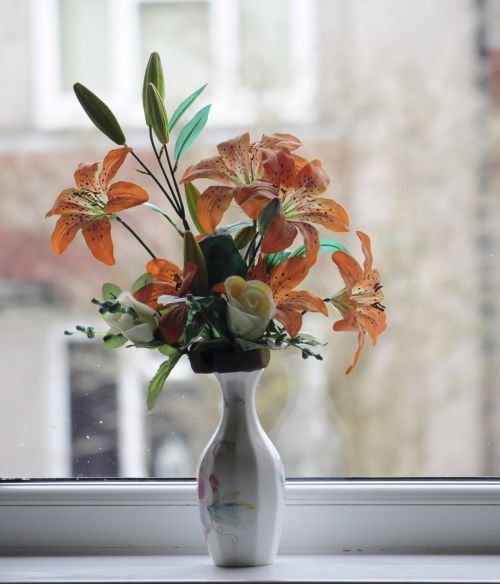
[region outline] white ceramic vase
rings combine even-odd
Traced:
[[[246,372],[215,373],[221,387],[224,406],[220,425],[202,455],[198,472],[198,491],[200,512],[209,552],[214,563],[219,566],[258,566],[272,563],[276,555],[281,533],[284,505],[284,470],[279,454],[260,424],[255,407],[255,393],[263,369]]]

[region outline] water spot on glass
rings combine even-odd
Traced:
[[[90,436],[88,435],[86,435],[86,439],[90,439]]]
[[[53,424],[51,427],[52,430],[55,430],[56,428],[55,424],[54,426]]]
[[[103,424],[103,420],[99,420],[99,424]]]

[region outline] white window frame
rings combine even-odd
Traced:
[[[429,553],[434,552],[498,552],[500,548],[500,482],[496,480],[380,480],[288,481],[285,520],[280,552],[307,554],[349,552]],[[195,481],[150,481],[0,482],[0,548],[4,554],[27,553],[84,553],[107,554],[122,550],[135,553],[162,553],[181,554],[206,553],[198,515]]]
[[[90,127],[90,121],[84,116],[72,91],[60,91],[60,60],[57,0],[31,0],[33,60],[33,104],[35,126],[42,130],[56,130],[71,127]],[[210,9],[209,23],[211,54],[214,65],[214,77],[211,87],[213,106],[208,127],[251,125],[256,113],[254,95],[238,84],[239,53],[238,0],[183,0],[184,2],[201,1],[208,2]],[[131,127],[141,127],[143,123],[142,107],[138,97],[140,89],[130,84],[130,78],[141,80],[143,64],[139,62],[139,33],[137,23],[137,11],[142,3],[178,1],[174,0],[107,0],[114,24],[110,32],[110,61],[113,65],[110,80],[110,91],[100,96],[106,101],[122,124]],[[290,0],[290,38],[289,53],[295,69],[289,85],[281,89],[280,96],[285,91],[288,99],[280,108],[289,122],[308,122],[314,118],[314,106],[316,74],[315,28],[317,24],[317,0]]]

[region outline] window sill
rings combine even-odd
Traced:
[[[499,582],[500,556],[489,555],[358,554],[343,553],[334,555],[280,555],[273,565],[253,568],[219,568],[212,565],[208,557],[200,555],[124,556],[100,556],[0,557],[0,582],[76,582],[83,583],[106,582],[184,582],[202,581],[289,582],[295,581],[362,582]]]

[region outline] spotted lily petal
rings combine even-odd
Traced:
[[[145,202],[149,199],[148,193],[141,187],[133,183],[122,181],[113,183],[108,191],[108,202],[104,209],[106,213],[115,213],[141,204]]]
[[[203,159],[202,161],[187,168],[182,177],[181,182],[192,181],[203,178],[217,181],[229,186],[233,181],[229,170],[220,156]]]
[[[93,255],[99,260],[107,265],[114,265],[115,261],[113,251],[113,243],[111,237],[111,222],[109,218],[105,216],[104,217],[96,219],[87,224],[83,227],[82,232],[88,247]]]
[[[99,175],[99,184],[103,190],[107,190],[109,183],[116,174],[122,165],[128,153],[132,151],[132,148],[126,147],[114,149],[108,152],[103,161],[102,169]]]
[[[200,196],[197,203],[197,216],[201,226],[207,233],[212,233],[216,228],[220,222],[225,212],[229,207],[233,198],[233,188],[226,186],[209,186]]]
[[[86,190],[94,192],[100,192],[99,185],[97,181],[96,174],[99,166],[97,162],[90,164],[80,164],[74,174],[75,182],[78,190]]]
[[[54,254],[59,255],[63,253],[71,242],[73,241],[78,231],[86,222],[85,218],[83,218],[81,214],[65,214],[59,218],[51,237],[51,243]]]
[[[249,133],[247,132],[221,143],[217,146],[219,154],[225,165],[236,178],[242,183],[247,183],[250,181],[251,173],[250,156],[249,158],[250,138]]]

